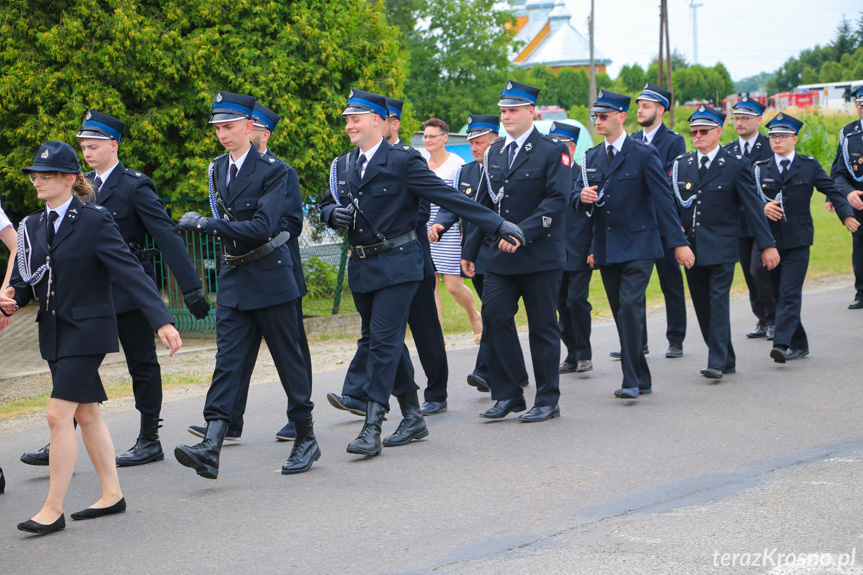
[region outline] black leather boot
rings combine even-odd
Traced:
[[[198,475],[211,479],[218,478],[220,452],[228,426],[228,422],[224,420],[214,420],[209,422],[202,442],[193,446],[180,445],[175,448],[175,457],[181,465],[195,469]]]
[[[403,418],[398,427],[395,433],[383,440],[383,445],[389,447],[406,445],[413,440],[418,440],[428,436],[428,430],[420,408],[417,392],[397,397]]]
[[[39,450],[34,452],[27,452],[23,454],[20,459],[25,464],[37,466],[49,466],[49,457],[50,443]]]
[[[116,464],[118,467],[142,465],[147,463],[164,460],[164,456],[163,449],[159,440],[158,429],[161,427],[159,418],[141,413],[140,432],[135,445],[126,452],[116,457]]]
[[[372,456],[379,455],[382,449],[381,438],[381,425],[387,411],[387,407],[376,402],[368,400],[366,404],[366,414],[364,426],[357,438],[348,445],[347,450],[348,453]]]
[[[320,458],[321,453],[314,434],[313,424],[313,420],[310,415],[307,420],[298,420],[294,421],[296,432],[296,438],[290,456],[282,467],[282,474],[285,475],[301,473],[309,470],[314,462]]]

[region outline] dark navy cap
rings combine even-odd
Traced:
[[[786,134],[797,135],[803,126],[803,122],[785,113],[778,113],[766,126],[768,129],[768,135],[779,134]]]
[[[856,100],[857,103],[863,103],[863,83],[859,84],[853,85],[850,88],[851,94]]]
[[[274,131],[276,126],[280,120],[280,116],[268,108],[255,101],[252,117],[253,125],[260,128],[263,128],[272,132]]]
[[[573,125],[560,122],[552,122],[549,134],[550,136],[554,136],[563,141],[570,141],[577,142],[580,134],[580,128]]]
[[[244,119],[252,119],[254,107],[256,100],[254,97],[222,91],[219,91],[214,100],[211,111],[211,118],[209,122],[211,124],[227,122]]]
[[[636,99],[636,103],[640,100],[644,100],[656,102],[663,106],[668,110],[669,109],[672,96],[671,92],[657,85],[647,82],[640,95]]]
[[[384,96],[356,89],[352,89],[349,95],[347,106],[341,116],[373,113],[378,115],[383,119],[388,118],[389,112],[387,105],[387,100]]]
[[[700,105],[698,109],[689,117],[690,126],[695,127],[699,126],[716,127],[721,127],[724,123],[727,115],[709,106],[704,105]]]
[[[737,115],[761,116],[766,108],[765,105],[746,94],[744,94],[741,98],[732,108],[732,114]]]
[[[501,94],[498,106],[509,107],[532,105],[536,105],[540,91],[539,89],[514,81],[509,81],[504,88]]]
[[[40,147],[34,159],[32,166],[22,169],[22,173],[39,172],[53,172],[70,173],[79,174],[81,170],[77,155],[74,149],[68,144],[58,141],[48,141]]]
[[[597,96],[597,100],[593,105],[590,111],[595,113],[612,112],[626,112],[629,108],[631,100],[629,96],[608,91],[609,90],[600,90]]]
[[[402,115],[403,107],[404,102],[400,100],[388,97],[386,97],[386,101],[388,110],[388,117],[394,117],[400,121]]]
[[[500,129],[500,121],[499,116],[483,115],[472,114],[468,116],[467,137],[468,140],[478,137],[485,134],[492,133],[498,134]]]
[[[126,126],[124,122],[95,110],[89,110],[86,114],[85,119],[76,137],[80,138],[103,139],[120,141],[125,132]]]

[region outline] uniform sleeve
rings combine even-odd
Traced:
[[[94,243],[97,258],[108,270],[111,276],[124,286],[146,317],[154,332],[166,324],[173,324],[174,320],[164,303],[152,280],[147,276],[136,257],[132,255],[128,247],[123,240],[118,227],[106,210],[98,210],[103,220],[97,228],[97,237]]]
[[[775,246],[775,242],[766,216],[763,210],[763,205],[754,179],[752,166],[747,158],[740,159],[742,166],[738,169],[735,187],[739,200],[744,209],[742,215],[747,219],[754,237],[756,245],[762,250]]]
[[[293,168],[287,165],[287,177],[286,198],[285,213],[283,214],[284,224],[283,229],[289,232],[292,238],[297,238],[301,235],[303,227],[303,216],[302,191],[297,173]]]
[[[520,222],[516,222],[523,231],[528,244],[539,238],[544,233],[548,233],[543,224],[543,217],[563,225],[563,215],[572,183],[571,167],[562,163],[563,154],[569,159],[569,151],[563,143],[555,143],[545,159],[545,171],[546,175],[545,188],[545,195],[532,214]]]
[[[665,238],[666,247],[671,248],[690,245],[683,234],[680,218],[674,203],[670,182],[666,175],[655,148],[644,148],[646,158],[642,167],[643,178],[650,198],[654,204],[660,235]]]
[[[848,171],[843,158],[841,144],[837,149],[836,155],[831,168],[831,177],[835,183],[839,191],[845,196],[855,190],[850,173]]]
[[[504,219],[492,211],[451,188],[430,170],[425,162],[419,154],[411,154],[407,159],[405,177],[406,183],[410,191],[418,196],[443,207],[480,228],[486,233],[494,234]]]
[[[267,172],[263,178],[262,193],[258,200],[258,205],[255,213],[252,218],[246,221],[230,221],[211,218],[210,222],[215,230],[216,234],[224,240],[244,242],[262,245],[278,234],[282,216],[285,212],[288,183],[288,166],[282,162],[275,162],[267,165]],[[257,169],[264,169],[260,165]]]
[[[132,196],[133,206],[147,233],[154,240],[164,259],[177,281],[182,293],[201,288],[201,281],[188,254],[183,238],[178,232],[174,232],[175,224],[167,214],[158,197],[154,183],[148,178],[140,178]]]
[[[444,231],[448,230],[459,220],[458,216],[447,210],[443,208],[440,208],[433,223],[434,224],[439,224],[444,226]]]
[[[12,276],[11,274],[9,285],[14,288],[15,292],[14,299],[19,307],[24,307],[31,301],[33,292],[29,285],[22,278],[17,265],[13,265]],[[47,279],[43,279],[43,281],[47,281]]]
[[[854,217],[854,211],[847,200],[846,195],[841,192],[833,179],[828,176],[818,160],[814,159],[812,161],[815,172],[814,185],[817,190],[826,196],[827,199],[832,202],[839,220],[844,223],[844,220],[849,217]]]
[[[330,178],[328,176],[326,190],[323,197],[319,203],[320,217],[321,221],[326,225],[330,227],[330,220],[333,210],[339,206],[333,196],[333,192],[331,188]]]

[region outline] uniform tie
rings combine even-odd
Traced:
[[[750,145],[748,141],[745,143],[744,150],[744,156],[748,158],[750,154]]]
[[[238,170],[237,165],[233,163],[230,167],[228,179],[226,185],[226,189],[230,189],[230,185],[232,181],[236,178]]]
[[[703,179],[707,171],[708,167],[707,165],[709,161],[709,156],[703,156],[700,161],[699,174],[699,179]]]
[[[357,159],[356,166],[356,170],[358,179],[362,181],[363,173],[363,168],[366,161],[366,158],[364,154],[360,153]]]
[[[103,183],[101,178],[97,175],[94,179],[93,184],[96,192],[99,192],[101,187]]]
[[[610,146],[607,146],[607,153],[608,163],[609,167],[612,163],[615,155],[615,149],[612,145],[608,145]]]
[[[55,227],[54,223],[60,215],[55,211],[49,211],[49,218],[47,234],[47,237],[49,248],[53,242],[55,235]]]
[[[511,166],[513,162],[517,152],[517,143],[514,141],[509,144],[508,149],[508,165]]]
[[[780,167],[781,165],[780,173],[782,177],[782,181],[784,182],[785,181],[787,172],[789,168],[790,163],[791,163],[789,159],[785,158],[780,161]]]

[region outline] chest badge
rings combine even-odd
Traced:
[[[550,227],[552,223],[552,219],[551,217],[543,216],[542,219],[542,224],[544,228],[548,228]]]
[[[472,188],[469,187],[465,190],[465,194],[469,196],[470,195],[472,194]]]
[[[685,186],[685,189],[690,190],[692,186],[691,182],[687,182]]]

